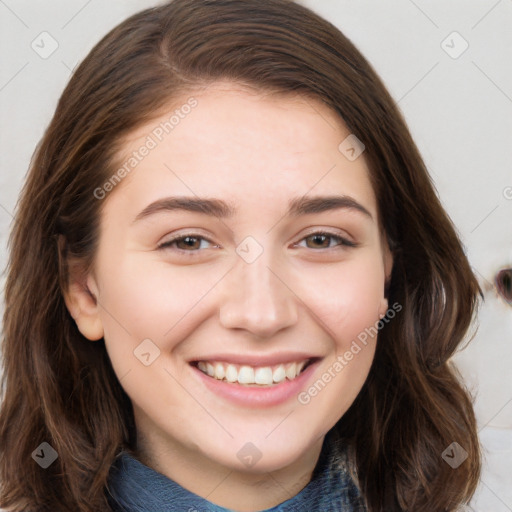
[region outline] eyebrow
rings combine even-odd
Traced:
[[[160,199],[150,204],[141,211],[135,218],[132,223],[139,221],[157,213],[173,211],[177,210],[201,213],[206,215],[224,218],[229,218],[235,215],[236,211],[235,206],[225,201],[218,199],[180,196],[175,197],[168,197]],[[356,211],[373,220],[371,213],[362,205],[353,198],[349,196],[341,195],[330,195],[328,196],[301,197],[292,199],[289,203],[288,207],[287,216],[295,217],[305,215],[312,214],[341,209]]]

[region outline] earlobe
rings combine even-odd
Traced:
[[[387,298],[382,298],[379,310],[379,318],[381,318],[381,319],[385,316],[388,309],[388,302]]]
[[[385,296],[381,300],[379,311],[379,317],[382,318],[385,316],[389,306],[387,296],[387,292],[391,278],[391,276],[393,265],[393,255],[390,249],[388,244],[384,241],[383,248],[383,254],[385,278],[384,286],[384,290]]]
[[[93,279],[89,277],[87,284],[75,281],[69,284],[68,290],[63,294],[66,305],[69,312],[81,333],[88,339],[92,341],[101,339],[104,334],[100,313],[100,307],[97,300],[97,291]]]

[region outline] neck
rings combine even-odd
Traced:
[[[138,428],[138,442],[135,454],[142,463],[164,475],[189,491],[219,506],[243,512],[255,512],[274,507],[295,496],[310,482],[321,451],[324,437],[319,438],[312,446],[295,461],[284,467],[269,472],[239,471],[217,464],[196,450],[192,450],[166,437],[161,436],[153,431],[150,436],[143,435]]]

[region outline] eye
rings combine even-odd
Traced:
[[[503,298],[510,304],[512,304],[512,268],[500,270],[495,279],[496,284],[498,291]]]
[[[191,255],[198,252],[202,249],[209,248],[204,245],[214,243],[200,235],[192,233],[172,238],[158,245],[158,249],[175,249],[183,252],[187,252]],[[301,240],[306,242],[306,247],[313,249],[328,249],[339,246],[356,247],[358,244],[336,234],[324,231],[319,231],[310,234]],[[217,245],[212,245],[213,248],[220,247]]]
[[[328,232],[324,231],[319,231],[310,234],[301,240],[306,242],[306,247],[316,249],[328,249],[337,246],[341,246],[356,247],[357,244],[342,237],[333,233]],[[331,243],[332,241],[337,241],[333,246]]]
[[[189,234],[175,237],[159,245],[158,244],[158,249],[170,249],[175,248],[181,251],[192,253],[197,252],[201,249],[205,249],[206,248],[202,242],[212,244],[212,242],[202,236],[195,234]]]

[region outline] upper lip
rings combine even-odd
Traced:
[[[224,362],[239,365],[246,365],[254,367],[262,367],[273,366],[295,362],[320,358],[320,356],[299,352],[288,352],[282,353],[264,355],[260,354],[253,355],[233,354],[218,354],[206,355],[193,359],[188,362],[193,363],[201,361],[206,361]]]

